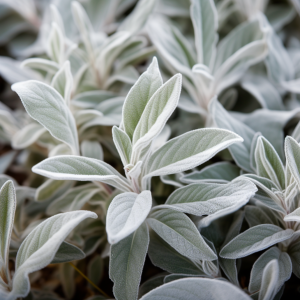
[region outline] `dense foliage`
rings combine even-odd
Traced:
[[[0,300],[112,299],[121,300],[252,300],[292,299],[299,296],[300,276],[300,1],[236,0],[43,0],[0,0],[0,195]]]

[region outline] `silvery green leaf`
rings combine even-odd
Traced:
[[[21,65],[21,67],[25,68],[29,68],[33,70],[39,71],[46,72],[53,75],[58,72],[59,68],[59,65],[55,62],[46,59],[40,58],[31,58],[24,60]]]
[[[253,227],[262,224],[273,224],[272,220],[264,210],[263,210],[258,206],[247,205],[245,208],[245,218],[250,227]]]
[[[117,300],[136,300],[138,296],[138,290],[142,272],[149,244],[149,232],[146,224],[144,223],[132,234],[119,242],[119,243],[112,245],[111,250],[110,263],[109,276],[114,283],[113,292]]]
[[[263,224],[256,226],[252,227],[239,235],[232,240],[221,250],[220,255],[225,258],[238,258],[245,257],[251,254],[265,249],[275,244],[283,241],[290,238],[293,235],[294,231],[290,229],[283,230],[283,229],[277,226],[270,224]]]
[[[148,17],[152,12],[155,5],[157,1],[155,0],[139,0],[139,1],[132,13],[123,21],[118,29],[118,31],[128,31],[133,34],[134,33],[142,29],[146,22],[148,18]]]
[[[79,31],[85,47],[92,60],[94,55],[94,51],[93,46],[94,48],[93,42],[91,38],[91,34],[93,33],[93,29],[89,19],[84,9],[80,3],[76,1],[72,1],[72,12],[75,23]]]
[[[10,141],[12,136],[14,136],[19,129],[17,125],[17,123],[11,111],[7,110],[0,110],[0,125],[1,131],[0,129],[1,136],[1,140],[4,139],[4,141]]]
[[[278,290],[279,268],[278,261],[275,259],[269,262],[264,269],[262,277],[261,287],[258,300],[272,300],[276,294]]]
[[[196,62],[196,54],[194,50],[189,41],[181,34],[179,30],[164,18],[157,15],[153,15],[149,20],[147,25],[148,29],[147,31],[149,35],[151,40],[163,58],[164,62],[167,66],[173,73],[177,72],[177,71],[190,78],[194,77],[191,71]],[[165,30],[161,30],[162,27]]]
[[[108,116],[112,117],[115,115],[116,117],[120,117],[122,112],[122,107],[124,103],[124,97],[116,97],[114,98],[113,98],[103,101],[96,106],[96,109],[100,111],[105,115],[103,116]]]
[[[74,185],[74,182],[70,181],[56,180],[48,179],[36,189],[35,200],[38,201],[46,201],[57,197],[64,193],[67,190]]]
[[[132,66],[128,65],[130,66],[125,66],[125,67],[119,70],[115,70],[112,75],[108,78],[104,86],[104,88],[108,89],[120,83],[120,82],[123,83],[131,85],[136,83],[135,82],[139,79],[139,74],[137,70]]]
[[[190,3],[183,0],[176,1],[176,2],[168,0],[163,0],[158,2],[155,11],[159,12],[167,15],[171,17],[177,17],[175,16],[185,17],[189,17],[189,13]]]
[[[9,271],[8,267],[9,259],[9,251],[10,241],[14,223],[15,212],[16,206],[16,197],[13,182],[10,180],[5,182],[1,188],[0,193],[0,236],[1,240],[0,255],[0,290],[2,282],[6,285],[9,284],[11,280]]]
[[[180,95],[182,78],[181,74],[177,74],[161,86],[152,96],[148,102],[142,114],[136,127],[132,138],[133,146],[133,154],[137,151],[140,152],[149,145],[153,139],[159,135],[166,123],[169,118],[177,106]]]
[[[300,153],[300,147],[297,141],[288,135],[285,140],[285,145],[286,165],[286,169],[289,170],[289,171],[299,187],[300,187],[300,176],[299,171],[300,167],[300,163],[298,158]],[[286,182],[287,187],[289,182]]]
[[[265,61],[268,72],[269,77],[273,82],[280,83],[286,81],[292,80],[294,76],[294,70],[292,62],[279,36],[272,30],[268,40],[268,55]]]
[[[79,260],[85,258],[85,255],[83,251],[77,247],[73,245],[66,242],[63,242],[60,246],[55,255],[55,256],[51,262],[51,264],[60,263],[71,262],[69,261]]]
[[[146,177],[171,174],[177,173],[191,169],[205,162],[222,150],[235,143],[244,141],[241,137],[234,133],[226,130],[213,128],[206,128],[191,131],[170,140],[163,146],[154,152],[150,157],[147,166],[147,173]]]
[[[252,174],[246,174],[242,176],[245,177],[252,181],[257,187],[263,191],[265,195],[269,196],[269,198],[273,200],[272,201],[268,201],[265,196],[264,198],[259,195],[254,196],[259,200],[265,205],[272,209],[285,213],[285,211],[283,207],[282,206],[281,200],[279,196],[276,192],[278,192],[278,188],[271,180]]]
[[[217,259],[217,256],[205,242],[193,222],[184,214],[180,212],[173,211],[166,209],[162,209],[164,210],[155,211],[148,217],[147,222],[156,233],[162,238],[172,247],[182,255],[186,256],[193,261],[200,263],[200,260],[213,260]]]
[[[239,208],[247,203],[251,197],[255,194],[256,188],[251,182],[247,180],[238,179],[227,184],[205,183],[198,183],[189,185],[178,189],[170,195],[165,204],[157,207],[164,207],[183,212],[199,216],[208,215],[207,217],[201,220],[201,226],[208,226],[211,221],[215,219],[235,211]]]
[[[282,82],[281,85],[283,88],[289,92],[294,93],[300,93],[299,85],[300,81],[299,79],[294,79],[296,80],[285,81],[287,82]]]
[[[21,66],[20,62],[9,57],[4,56],[0,56],[0,73],[1,75],[5,80],[6,81],[11,84],[18,82],[35,78],[35,74],[29,70],[24,70]]]
[[[215,80],[218,82],[217,93],[219,93],[227,87],[238,81],[245,71],[252,65],[264,59],[267,53],[267,44],[262,27],[263,25],[257,20],[250,20],[252,21],[245,22],[233,29],[218,45],[213,74],[215,74]]]
[[[15,179],[5,174],[0,174],[0,188],[9,180],[13,182],[14,186],[19,188],[21,187],[18,187],[18,184]]]
[[[114,126],[112,130],[112,134],[114,143],[117,149],[123,164],[123,166],[125,166],[129,164],[130,162],[132,151],[132,144],[130,139],[128,135],[122,130],[115,126]]]
[[[31,123],[25,126],[13,136],[12,143],[13,148],[18,149],[23,149],[29,146],[38,140],[40,136],[46,132],[47,130],[42,126],[38,123]]]
[[[280,188],[283,189],[285,188],[285,173],[283,164],[280,158],[274,148],[264,137],[260,136],[257,141],[257,144],[255,152],[255,158],[257,171],[257,175],[270,179],[274,183]]]
[[[36,173],[52,179],[59,180],[67,180],[90,181],[100,181],[111,185],[123,191],[132,191],[128,183],[126,178],[124,177],[108,164],[102,161],[95,159],[84,157],[63,155],[65,156],[57,156],[49,158],[36,165],[31,170]]]
[[[100,78],[103,80],[108,80],[110,73],[113,68],[113,65],[118,56],[127,45],[130,44],[130,38],[131,36],[129,32],[124,31],[120,32],[116,32],[108,37],[101,46],[101,50],[98,55],[96,63],[99,69],[98,70],[100,74]],[[132,69],[131,67],[131,71],[135,71]]]
[[[126,49],[119,55],[118,60],[118,65],[120,69],[123,69],[127,67],[140,64],[140,63],[146,59],[155,55],[156,51],[155,47],[153,46],[147,47],[146,48],[144,44],[142,47],[135,47],[132,49],[127,49],[129,50],[127,53]]]
[[[75,153],[79,153],[78,146],[78,139],[76,126],[74,118],[71,112],[60,94],[55,89],[41,82],[32,80],[30,81],[17,83],[12,86],[12,90],[16,92],[20,97],[27,112],[31,117],[43,125],[50,133],[52,135],[59,140],[69,145]]]
[[[51,28],[46,49],[48,55],[51,59],[53,61],[59,64],[60,65],[64,62],[64,57],[65,43],[63,34],[59,26],[54,22],[53,21]]]
[[[109,99],[116,97],[116,96],[117,95],[112,92],[103,90],[97,90],[93,91],[87,91],[76,95],[72,100],[72,104],[79,107],[88,109],[89,108],[94,108],[102,102]]]
[[[2,174],[6,172],[6,171],[10,166],[13,162],[16,156],[16,152],[14,151],[10,151],[6,153],[5,153],[0,156],[0,174]]]
[[[284,161],[284,157],[283,144],[285,134],[283,129],[298,115],[298,109],[294,109],[289,111],[277,111],[265,109],[258,109],[250,114],[233,113],[235,118],[240,118],[241,121],[252,129],[256,132],[261,132],[262,135],[272,144],[282,161]]]
[[[59,212],[66,212],[81,209],[84,204],[88,201],[96,194],[100,192],[100,189],[96,185],[92,184],[87,184],[77,187],[68,189],[64,194],[59,196],[53,201],[51,203],[47,208],[46,214],[53,215]]]
[[[175,187],[181,187],[185,186],[181,183],[181,180],[180,180],[183,175],[183,173],[177,173],[179,174],[166,175],[160,176],[160,180],[165,184],[174,186]]]
[[[290,278],[292,271],[292,264],[291,259],[286,252],[282,252],[276,247],[272,247],[262,254],[255,262],[251,271],[249,286],[248,288],[249,292],[253,293],[260,290],[263,276],[263,272],[267,264],[275,258],[278,262],[279,267],[277,287],[279,289],[284,283],[286,281]]]
[[[249,73],[244,78],[241,86],[247,91],[255,97],[260,104],[261,104],[262,108],[277,110],[282,110],[283,106],[281,97],[279,93],[276,89],[270,82],[264,74],[258,74],[257,72]]]
[[[100,143],[96,141],[92,141],[84,140],[81,144],[81,151],[82,155],[86,157],[93,158],[100,160],[103,160],[103,150]]]
[[[124,103],[122,115],[123,119],[123,124],[125,131],[131,139],[144,111],[146,106],[150,99],[153,95],[163,84],[160,72],[158,66],[157,59],[154,57],[152,62],[148,68],[147,71],[142,74],[134,85],[129,92],[126,98]]]
[[[141,300],[166,300],[170,299],[179,300],[183,299],[190,300],[194,299],[201,300],[217,300],[221,299],[228,300],[250,300],[251,298],[245,293],[238,288],[231,284],[225,281],[203,278],[187,278],[174,281],[163,285],[153,290],[147,294],[142,297]]]
[[[217,49],[218,53],[215,64],[214,68],[217,69],[224,63],[232,56],[244,47],[248,47],[253,42],[258,41],[263,38],[263,34],[261,29],[261,25],[257,19],[252,19],[254,20],[244,22],[238,26],[227,35],[219,44]]]
[[[190,12],[193,25],[195,33],[195,41],[197,52],[197,62],[205,65],[209,67],[211,66],[211,62],[214,58],[216,49],[216,45],[218,38],[217,32],[218,26],[218,18],[217,11],[213,0],[193,0],[191,3]]]
[[[250,164],[253,170],[257,170],[256,162],[255,157],[255,152],[257,144],[258,139],[261,135],[261,133],[260,132],[256,132],[252,140],[250,152]]]
[[[197,264],[186,257],[177,252],[177,251],[161,238],[153,231],[151,233],[149,248],[148,253],[152,263],[156,266],[171,273],[181,274],[200,275],[205,275],[205,274],[201,267]]]
[[[87,218],[96,218],[97,216],[95,213],[87,211],[76,211],[62,214],[58,214],[46,220],[36,227],[27,237],[20,246],[16,259],[16,270],[13,279],[12,290],[9,294],[13,297],[23,297],[28,294],[30,286],[28,274],[41,269],[48,265],[52,261],[55,256],[55,254],[64,240],[73,229],[81,222]]]
[[[68,105],[69,105],[72,90],[73,86],[73,78],[71,72],[70,66],[70,62],[66,61],[61,68],[55,75],[52,80],[51,85],[53,87],[58,91],[65,100]]]
[[[284,221],[289,222],[293,221],[295,222],[299,222],[300,220],[300,208],[297,208],[297,209],[290,213],[284,217]]]
[[[293,272],[299,279],[300,277],[300,241],[298,240],[297,240],[290,244],[287,251],[290,257],[292,264]]]
[[[228,148],[231,154],[238,166],[245,170],[249,172],[253,172],[250,163],[250,157],[251,145],[255,132],[250,128],[235,118],[229,115],[229,114],[215,98],[211,101],[209,109],[211,113],[214,120],[218,127],[230,130],[236,133],[244,139],[243,143],[234,144]]]
[[[48,157],[63,155],[72,155],[72,152],[69,146],[65,144],[60,144],[56,146],[51,149],[48,155]]]
[[[240,175],[240,169],[236,166],[228,162],[219,162],[208,166],[199,171],[194,171],[191,173],[187,174],[180,178],[180,180],[184,183],[212,182],[213,183],[226,183],[233,180]]]
[[[128,236],[138,229],[140,225],[144,222],[148,215],[151,209],[152,205],[152,199],[150,191],[144,191],[139,194],[133,193],[123,193],[115,197],[109,206],[107,213],[106,225],[107,237],[110,244],[115,244]]]

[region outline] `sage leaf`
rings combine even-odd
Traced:
[[[271,260],[266,266],[263,272],[262,278],[261,289],[259,293],[259,300],[269,300],[273,299],[276,294],[278,290],[278,286],[279,268],[277,260]]]
[[[152,205],[152,199],[150,191],[144,191],[140,194],[130,193],[124,193],[116,196],[111,203],[108,209],[107,213],[106,228],[108,240],[111,244],[114,244],[125,238],[135,231],[144,222],[148,215],[151,209]]]
[[[71,262],[69,261],[79,260],[85,258],[85,255],[83,251],[77,247],[73,245],[66,242],[63,242],[60,246],[55,255],[55,256],[51,262],[51,264],[60,263]]]
[[[242,138],[234,133],[226,130],[220,129],[206,128],[191,131],[180,136],[170,140],[163,146],[154,152],[150,157],[147,166],[147,173],[146,177],[158,176],[177,173],[191,169],[207,161],[217,153],[222,150],[235,143],[242,142]]]
[[[73,229],[81,222],[87,218],[96,218],[97,216],[95,213],[87,211],[76,211],[62,214],[58,214],[48,219],[40,224],[28,235],[19,248],[16,259],[16,270],[13,279],[11,295],[15,297],[23,297],[27,295],[30,289],[28,274],[41,269],[48,265],[53,259],[57,251],[64,240]]]
[[[225,281],[208,279],[206,278],[188,278],[184,279],[180,279],[163,285],[153,290],[147,294],[142,297],[141,300],[165,300],[172,299],[176,300],[187,299],[212,300],[217,300],[221,299],[228,300],[249,300],[251,299],[247,294],[243,292],[238,288],[231,284]]]
[[[216,34],[218,26],[218,18],[217,11],[213,0],[193,0],[191,4],[190,11],[194,29],[195,33],[195,41],[197,52],[197,61],[207,66],[211,66],[211,61],[214,57],[216,50],[216,44],[218,39],[218,35]]]
[[[114,126],[112,130],[113,140],[115,145],[117,149],[123,164],[123,166],[125,166],[129,164],[131,160],[132,149],[132,145],[131,141],[129,137],[125,132],[118,128],[119,127]]]
[[[0,236],[1,240],[0,255],[0,270],[1,278],[4,282],[9,283],[10,281],[10,276],[8,267],[9,257],[9,251],[10,241],[14,223],[15,212],[16,206],[16,198],[15,189],[12,181],[8,179],[2,186],[0,192]]]
[[[148,68],[147,71],[142,74],[134,85],[129,92],[126,98],[124,103],[122,115],[123,119],[123,123],[125,131],[132,140],[135,129],[140,119],[147,104],[153,95],[163,84],[160,72],[158,66],[157,59],[154,57],[152,62]]]
[[[249,286],[248,288],[251,293],[253,293],[260,290],[261,288],[262,281],[264,269],[270,261],[276,259],[278,262],[279,271],[278,274],[278,289],[290,278],[292,271],[292,264],[291,259],[286,252],[282,252],[276,247],[272,247],[265,252],[256,260],[251,271]]]
[[[62,97],[55,89],[39,81],[30,80],[28,81],[17,83],[12,86],[12,90],[16,92],[21,99],[26,110],[30,116],[44,126],[50,133],[53,136],[59,140],[68,144],[75,153],[79,153],[77,130],[74,118]]]
[[[165,209],[163,209],[152,213],[147,220],[147,222],[156,233],[162,238],[171,246],[182,255],[186,256],[193,261],[200,262],[200,260],[214,260],[217,258],[215,254],[200,235],[196,227],[188,217],[182,213]]]
[[[164,207],[183,212],[199,216],[207,215],[209,216],[201,220],[201,224],[206,227],[210,222],[216,218],[220,217],[235,211],[242,206],[246,204],[255,193],[257,189],[250,181],[239,179],[236,180],[227,184],[205,183],[199,183],[193,184],[180,188],[173,192],[167,200],[165,205],[161,205],[160,207]]]
[[[282,189],[286,188],[285,187],[285,174],[283,165],[280,158],[272,145],[263,137],[258,137],[257,144],[255,152],[255,156],[257,172],[258,175],[269,179],[276,184]]]
[[[138,296],[138,289],[145,260],[149,242],[149,232],[146,224],[144,223],[133,233],[111,247],[109,275],[114,284],[113,291],[117,300],[136,300]]]
[[[293,235],[294,231],[290,229],[285,230],[275,225],[269,224],[262,224],[250,228],[236,237],[225,246],[220,252],[220,256],[231,259],[244,257],[256,252],[263,250],[275,244],[283,241],[289,239]]]
[[[123,191],[132,191],[126,179],[112,167],[108,164],[102,161],[95,159],[85,157],[64,155],[62,156],[57,156],[49,158],[36,165],[31,170],[36,173],[47,177],[52,179],[59,180],[97,181],[104,182],[118,188]]]

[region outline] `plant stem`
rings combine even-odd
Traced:
[[[107,298],[111,298],[103,291],[86,276],[76,267],[73,263],[69,262],[70,265],[84,278],[96,289]]]

